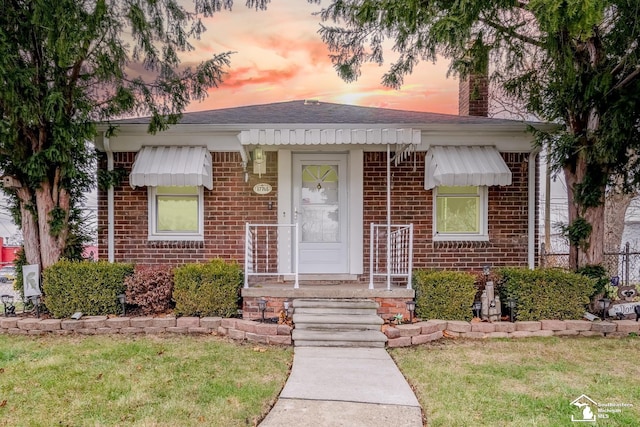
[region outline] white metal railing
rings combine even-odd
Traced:
[[[413,224],[403,225],[396,225],[378,224],[370,223],[370,278],[369,289],[374,289],[374,277],[379,276],[386,277],[387,289],[391,290],[391,278],[406,278],[407,289],[411,289],[413,249]]]
[[[294,275],[294,288],[299,288],[298,255],[295,245],[298,240],[298,224],[252,224],[246,223],[245,240],[244,281],[244,287],[249,288],[249,276]]]

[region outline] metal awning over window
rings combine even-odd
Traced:
[[[209,189],[213,189],[212,166],[211,153],[204,147],[193,147],[187,146],[183,147],[171,146],[145,146],[137,153],[130,177],[130,184],[133,188],[143,186],[203,186]]]
[[[300,129],[254,129],[242,131],[238,136],[242,145],[326,145],[349,144],[421,144],[421,131],[409,128],[369,129]]]
[[[437,186],[473,186],[512,185],[512,174],[502,157],[495,147],[489,146],[432,146],[428,151],[425,161],[425,189],[431,189]]]

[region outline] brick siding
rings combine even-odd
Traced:
[[[267,152],[267,172],[259,178],[250,172],[249,182],[245,182],[239,153],[212,153],[214,186],[212,191],[204,190],[204,242],[148,241],[147,189],[143,187],[131,189],[128,178],[136,153],[114,153],[114,167],[124,169],[127,175],[115,189],[115,260],[124,262],[177,265],[190,262],[201,262],[216,258],[243,261],[245,223],[277,223],[277,153]],[[432,192],[424,190],[424,153],[417,153],[415,173],[412,160],[392,168],[393,179],[392,200],[392,223],[414,223],[414,268],[431,268],[457,270],[480,271],[483,265],[502,266],[527,266],[528,234],[528,153],[507,153],[502,155],[513,174],[513,185],[506,187],[489,187],[488,222],[489,242],[432,242],[433,205]],[[364,156],[364,278],[368,277],[369,227],[370,222],[386,223],[386,153],[367,152]],[[107,212],[106,191],[100,189],[98,196],[99,213],[98,218],[99,259],[107,259]],[[256,195],[252,187],[259,182],[270,183],[274,189],[269,195]],[[536,231],[539,217],[536,213]],[[267,209],[270,201],[273,209]],[[101,167],[106,165],[102,158]]]

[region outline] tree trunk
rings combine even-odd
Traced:
[[[40,241],[38,233],[38,227],[37,220],[32,211],[27,207],[31,205],[31,192],[25,187],[20,187],[17,192],[19,203],[21,218],[21,227],[23,238],[23,244],[26,260],[28,264],[40,264]]]
[[[604,224],[605,212],[604,199],[599,206],[584,208],[575,197],[576,186],[584,181],[587,171],[587,160],[584,153],[580,152],[577,156],[573,167],[567,165],[564,169],[565,179],[567,187],[568,205],[568,221],[569,225],[573,224],[576,219],[582,217],[591,225],[592,229],[583,246],[575,244],[571,241],[569,255],[569,267],[574,271],[583,266],[592,264],[602,264],[604,260]],[[604,194],[604,187],[601,192]]]
[[[605,249],[619,251],[622,245],[622,237],[624,230],[626,213],[632,201],[638,195],[635,193],[618,193],[610,192],[607,196],[605,206],[606,223],[605,228]]]
[[[53,235],[51,222],[52,218],[51,214],[57,206],[53,196],[59,197],[54,193],[53,195],[50,183],[42,183],[41,187],[36,190],[36,202],[39,220],[38,223],[39,228],[40,248],[41,268],[42,270],[56,263],[60,258],[63,252],[66,239],[66,231],[59,232]],[[66,212],[65,225],[68,218],[68,208]],[[68,226],[64,225],[63,230],[67,230]]]

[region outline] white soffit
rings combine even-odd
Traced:
[[[145,146],[137,153],[130,177],[130,187],[153,186],[203,186],[211,190],[213,187],[211,154],[206,147],[178,146]]]
[[[502,157],[496,148],[492,146],[432,146],[427,153],[425,161],[425,189],[431,189],[437,186],[475,186],[512,185],[512,174]]]
[[[253,129],[242,131],[238,136],[242,145],[328,145],[351,144],[421,144],[421,131],[409,128],[361,129],[298,129]]]

